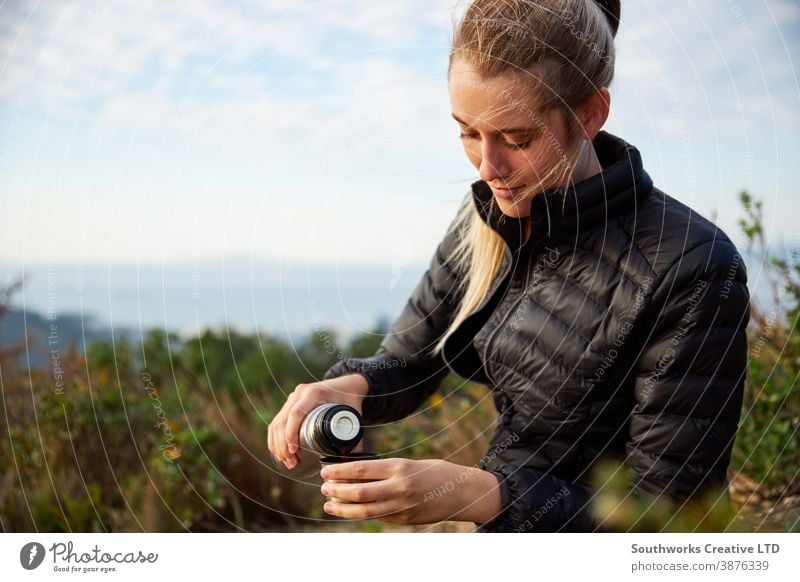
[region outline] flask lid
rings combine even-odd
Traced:
[[[334,414],[330,420],[330,428],[333,436],[342,441],[350,441],[358,437],[360,426],[360,421],[354,414],[346,410],[341,410]]]
[[[321,444],[322,448],[338,454],[350,451],[362,438],[364,430],[361,417],[357,410],[347,405],[333,405],[321,418],[322,432],[328,444]]]

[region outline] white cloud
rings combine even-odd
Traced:
[[[350,0],[311,2],[228,3],[221,0],[205,0],[177,4],[125,2],[56,4],[28,3],[2,10],[14,12],[3,15],[8,27],[0,42],[7,59],[0,96],[17,94],[29,81],[45,99],[57,97],[61,86],[76,84],[85,89],[99,75],[116,75],[116,89],[122,90],[133,75],[155,62],[157,67],[151,73],[174,73],[192,56],[206,55],[219,59],[224,67],[247,58],[267,58],[276,51],[309,67],[332,58],[328,46],[331,36],[356,35],[378,39],[385,45],[409,43],[420,39],[420,18],[398,17],[400,13],[395,4],[367,3]],[[447,3],[418,0],[404,3],[404,11],[441,14]]]
[[[676,100],[691,122],[692,129],[699,136],[722,139],[741,138],[742,123],[746,123],[754,134],[757,127],[770,126],[777,130],[800,130],[795,79],[790,75],[792,63],[780,40],[770,14],[758,3],[732,3],[728,6],[705,2],[683,3],[662,1],[649,3],[628,3],[622,18],[631,24],[622,28],[619,39],[621,94],[630,87],[642,95],[642,101],[648,104],[648,113],[657,119],[655,126],[667,129],[674,126],[674,106]],[[796,1],[793,12],[786,2],[776,6],[782,22],[796,22],[798,9]],[[651,65],[656,59],[663,65],[659,70]],[[763,107],[767,100],[772,100],[772,107]]]
[[[102,225],[109,195],[119,196],[113,227],[93,232],[89,250],[108,244],[117,252],[177,252],[174,241],[191,240],[203,232],[229,228],[223,241],[200,237],[194,249],[268,253],[280,248],[294,257],[331,254],[330,244],[310,244],[284,217],[296,211],[326,209],[314,221],[315,241],[338,240],[342,256],[362,250],[362,238],[339,226],[352,217],[348,204],[363,208],[362,220],[371,236],[401,232],[416,212],[396,202],[418,184],[417,200],[430,201],[433,220],[443,222],[475,172],[462,157],[450,117],[444,69],[452,8],[465,0],[414,0],[384,3],[354,0],[242,2],[203,1],[176,4],[123,2],[4,4],[0,11],[1,99],[12,105],[20,94],[27,94],[27,127],[53,151],[64,150],[52,166],[90,175],[94,222]],[[694,159],[706,184],[727,171],[720,164],[743,148],[745,131],[754,144],[793,134],[798,128],[797,93],[789,56],[797,46],[797,2],[741,3],[742,16],[713,3],[659,2],[626,2],[618,41],[619,63],[610,128],[631,141],[653,143],[646,161],[674,182],[676,196],[681,196],[685,161],[681,156],[681,122],[691,130]],[[38,166],[31,161],[13,183],[18,186],[32,176],[31,192],[40,192],[42,208],[55,197],[38,176],[54,175],[43,156]],[[208,198],[227,196],[233,203],[211,202],[213,212],[197,220],[178,212],[194,195],[199,182]],[[138,214],[150,216],[150,224],[170,230],[166,242],[140,236]],[[438,232],[431,227],[429,237],[414,242],[414,260],[425,260]],[[76,148],[97,156],[99,168],[72,164]],[[769,174],[772,159],[760,150],[755,176]],[[392,216],[391,227],[367,218],[370,211]],[[41,151],[19,147],[18,155],[37,160]],[[64,192],[81,193],[82,183],[64,181]],[[718,190],[735,188],[735,178],[727,175]],[[364,251],[378,258],[385,250],[375,244]],[[342,203],[326,199],[332,184]],[[64,216],[81,217],[64,201]],[[285,192],[285,186],[300,183],[305,190]],[[28,236],[34,250],[37,236]]]

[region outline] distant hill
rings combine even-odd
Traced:
[[[82,317],[78,314],[68,314],[60,315],[51,320],[36,312],[10,309],[0,321],[0,347],[7,348],[28,345],[21,358],[23,362],[29,361],[31,366],[36,367],[47,361],[51,350],[56,349],[63,350],[72,344],[81,352],[94,340],[110,340],[112,336],[111,329],[98,323],[91,315]]]
[[[206,328],[230,328],[245,332],[261,330],[286,338],[302,335],[319,326],[349,335],[371,328],[379,318],[393,319],[399,314],[428,265],[405,262],[400,256],[388,258],[385,265],[306,264],[236,257],[194,262],[88,264],[66,264],[28,263],[23,266],[0,262],[0,285],[25,277],[24,289],[12,297],[11,306],[42,314],[54,311],[74,323],[73,314],[88,313],[96,328],[123,328],[136,332],[155,328],[166,329],[187,338]]]

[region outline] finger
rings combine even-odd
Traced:
[[[268,452],[273,455],[275,455],[275,450],[273,440],[273,432],[272,423],[270,423],[267,428]]]
[[[368,503],[344,503],[329,501],[324,504],[324,509],[327,513],[348,519],[374,519],[384,517],[411,507],[408,503],[400,502],[396,500],[388,500]]]
[[[272,454],[279,462],[283,463],[283,459],[279,442],[279,438],[282,433],[277,422],[273,421],[270,425],[268,431],[268,439],[270,451]]]
[[[289,412],[293,406],[293,402],[296,396],[294,391],[287,396],[287,399],[273,422],[274,434],[273,439],[276,449],[276,456],[280,458],[284,463],[292,456],[288,448],[285,438],[285,428]]]
[[[288,444],[285,438],[285,422],[279,427],[277,427],[276,438],[279,444],[279,448],[282,460],[286,466],[290,468],[293,466],[290,462],[296,460],[288,448]]]
[[[324,483],[321,487],[322,494],[328,497],[333,497],[352,502],[363,503],[386,500],[398,497],[400,493],[397,489],[397,482],[390,480],[383,480],[360,483],[351,483],[329,482]]]
[[[284,430],[284,437],[286,446],[287,454],[291,456],[299,449],[299,435],[300,427],[308,412],[307,407],[304,403],[298,402],[288,413]]]
[[[278,429],[278,422],[276,421],[277,417],[268,425],[268,447],[271,454],[282,463],[283,460],[280,454],[280,450],[278,442],[278,437],[281,433]]]
[[[322,477],[326,479],[347,480],[359,479],[366,480],[381,480],[392,476],[395,467],[398,459],[372,459],[374,460],[354,461],[344,462],[325,466],[321,471]]]

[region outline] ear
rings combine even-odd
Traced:
[[[603,126],[608,118],[610,107],[610,93],[606,87],[602,87],[585,100],[580,109],[579,118],[583,135],[591,142]]]

